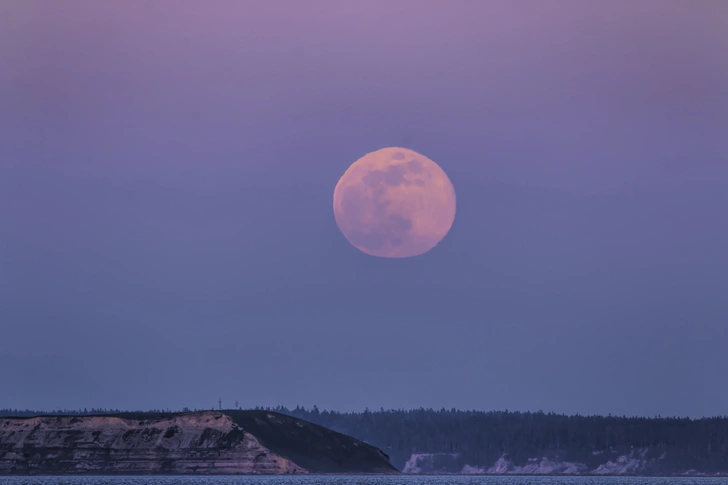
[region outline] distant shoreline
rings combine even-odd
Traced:
[[[36,418],[45,419],[69,418],[73,421],[97,417],[114,417],[140,420],[140,425],[150,420],[167,419],[204,413],[258,413],[292,417],[353,438],[380,450],[402,476],[444,476],[669,477],[728,478],[728,466],[724,460],[725,445],[719,437],[728,435],[728,416],[695,420],[684,418],[634,418],[611,416],[571,416],[540,412],[528,413],[502,411],[414,410],[366,411],[362,413],[344,413],[297,408],[293,410],[262,408],[250,411],[225,410],[211,411],[119,411],[94,409],[77,413],[15,411],[16,415],[3,415],[0,423]],[[313,463],[311,468],[304,466],[309,473],[338,473],[331,467],[323,471]],[[164,470],[161,474],[184,475],[188,473],[175,470]],[[248,471],[220,469],[220,473],[232,472],[241,476]],[[132,475],[149,474],[150,470],[135,470]],[[276,446],[286,445],[286,439],[276,442]],[[373,470],[360,470],[369,474],[379,474]],[[254,474],[269,474],[264,469]],[[322,448],[320,457],[327,454]],[[305,446],[298,451],[305,452]]]

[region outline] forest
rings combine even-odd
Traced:
[[[709,471],[723,471],[728,469],[728,416],[693,420],[686,418],[647,418],[635,417],[563,415],[553,413],[533,412],[437,410],[430,409],[365,411],[360,413],[343,413],[298,407],[292,410],[278,407],[277,412],[287,413],[350,435],[379,447],[390,455],[395,466],[401,467],[412,453],[450,453],[459,455],[458,464],[490,465],[505,453],[516,464],[526,464],[530,458],[546,456],[589,464],[601,462],[601,452],[615,451],[622,454],[632,449],[647,449],[650,456],[657,457],[669,451],[670,461],[663,465],[676,470],[694,469]]]

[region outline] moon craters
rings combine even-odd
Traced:
[[[334,192],[334,213],[337,225],[347,240],[354,246],[367,254],[383,257],[410,257],[429,251],[447,234],[453,222],[455,213],[455,192],[447,176],[435,162],[411,150],[400,148],[386,148],[368,154],[356,161],[342,176]]]

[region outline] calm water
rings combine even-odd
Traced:
[[[0,477],[0,485],[613,485],[728,485],[728,478],[661,478],[621,477],[483,477],[449,476],[438,477],[428,476],[398,476],[394,477],[364,476],[252,477],[248,476],[223,477]]]

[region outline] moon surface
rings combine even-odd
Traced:
[[[348,168],[335,187],[333,200],[335,220],[344,237],[355,247],[367,254],[380,257],[403,258],[415,256],[428,252],[444,238],[453,224],[456,208],[456,199],[453,185],[443,170],[433,161],[423,155],[405,148],[389,147],[366,154]]]

